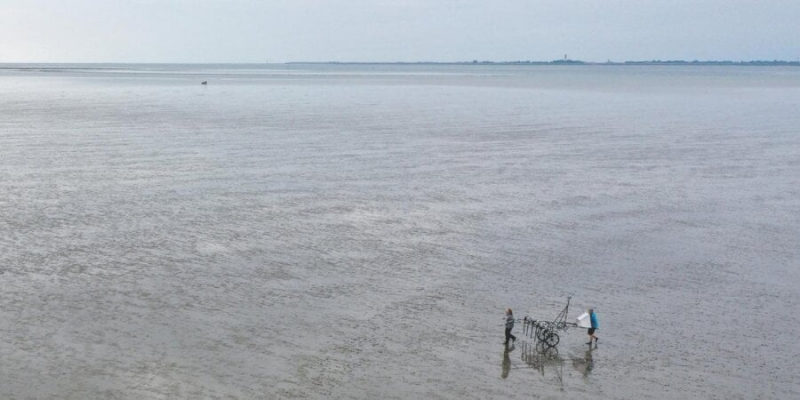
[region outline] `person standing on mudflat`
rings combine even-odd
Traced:
[[[588,329],[589,341],[585,344],[591,345],[593,340],[597,346],[598,338],[595,333],[598,328],[599,330],[599,325],[597,317],[593,309],[588,309],[588,313],[590,316],[591,328]]]
[[[510,339],[515,342],[516,338],[511,332],[514,326],[514,318],[512,310],[509,308],[507,308],[506,311],[505,337],[504,345],[508,345]]]

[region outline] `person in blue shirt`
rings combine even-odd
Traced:
[[[597,346],[598,338],[595,333],[598,328],[599,330],[599,325],[597,317],[592,308],[587,311],[590,316],[591,328],[588,329],[589,341],[585,344],[591,345],[594,340],[595,346]]]

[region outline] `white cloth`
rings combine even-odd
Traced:
[[[586,328],[592,328],[591,323],[590,314],[586,313],[581,314],[577,319],[577,324],[579,327]]]

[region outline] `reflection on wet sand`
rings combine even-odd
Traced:
[[[538,342],[535,346],[525,343],[522,344],[522,351],[521,360],[530,367],[537,370],[544,376],[546,367],[553,367],[563,390],[563,370],[564,360],[560,356],[557,348],[545,346],[542,342]]]
[[[563,368],[567,361],[571,361],[573,368],[581,374],[585,382],[594,369],[593,348],[588,349],[582,357],[577,357],[566,359],[561,357],[557,348],[545,346],[541,342],[534,345],[523,341],[520,348],[520,358],[524,365],[517,365],[511,362],[510,353],[516,349],[513,345],[504,347],[501,378],[506,379],[509,375],[511,369],[534,369],[540,372],[542,376],[546,375],[545,371],[549,370],[554,372],[561,386],[560,390],[564,390]]]
[[[572,359],[572,363],[574,368],[582,374],[584,378],[588,378],[594,367],[593,352],[592,347],[586,351],[583,359],[577,358]]]
[[[510,346],[507,344],[505,344],[504,348],[502,368],[502,372],[501,376],[504,380],[508,377],[511,367],[510,352],[514,351],[515,348],[513,344]]]

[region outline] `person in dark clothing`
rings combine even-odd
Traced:
[[[507,308],[506,311],[505,337],[504,345],[508,345],[510,338],[514,342],[516,338],[511,332],[514,326],[514,318],[512,310],[509,308]]]
[[[594,340],[595,346],[596,346],[599,339],[598,338],[595,333],[598,328],[599,330],[599,325],[597,317],[592,308],[587,311],[590,316],[591,328],[588,329],[589,341],[585,344],[591,345]]]

